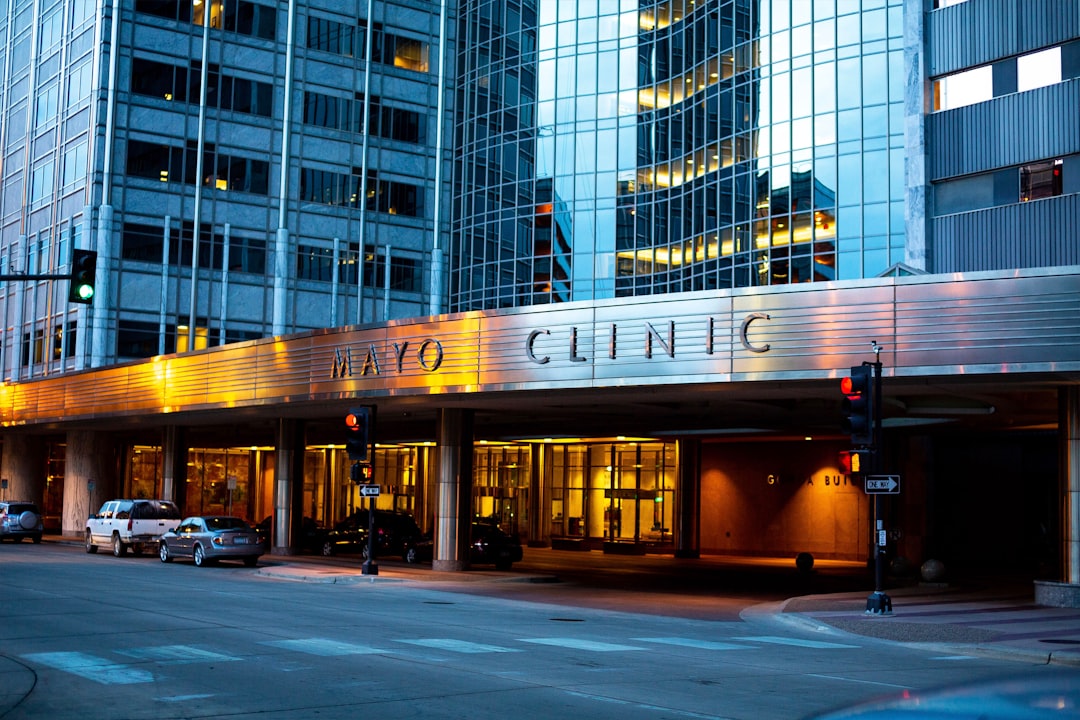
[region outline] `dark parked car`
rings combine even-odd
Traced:
[[[322,544],[327,532],[313,519],[306,516],[302,518],[300,534],[294,544],[300,552],[317,554],[322,551]],[[271,543],[273,516],[268,516],[255,526],[260,535],[260,541],[267,552],[271,550]]]
[[[510,570],[513,563],[522,560],[523,553],[519,538],[502,531],[496,522],[483,520],[473,521],[471,527],[470,550],[470,563],[485,564],[489,563],[494,564],[497,570]],[[410,562],[430,561],[433,556],[433,542],[429,537],[417,545],[414,550],[403,557]]]
[[[29,538],[35,543],[41,543],[43,527],[40,511],[34,503],[22,501],[11,501],[9,502],[0,502],[0,541],[10,539],[14,542],[21,542],[23,538]]]
[[[263,553],[263,548],[257,531],[241,518],[229,516],[194,516],[183,519],[179,526],[164,533],[159,540],[159,555],[161,562],[165,563],[180,558],[191,558],[197,567],[212,564],[221,559],[239,559],[248,567],[254,567]]]
[[[375,510],[375,549],[376,557],[399,556],[407,560],[410,552],[426,538],[412,517],[406,513],[386,510]],[[343,552],[361,552],[366,558],[368,541],[369,511],[365,509],[357,511],[334,526],[323,538],[322,555],[328,556]]]

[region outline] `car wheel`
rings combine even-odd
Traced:
[[[121,540],[118,534],[114,534],[112,538],[112,552],[115,557],[121,557],[125,555],[128,550]]]
[[[159,544],[159,557],[162,563],[166,563],[171,562],[173,558],[170,553],[167,545],[164,541]]]
[[[419,562],[419,558],[417,550],[415,547],[410,547],[405,550],[403,555],[403,559],[408,563],[413,564]]]
[[[203,549],[201,545],[196,544],[193,551],[193,561],[196,566],[201,567],[207,564],[207,560]]]
[[[19,525],[25,530],[33,530],[39,525],[40,520],[37,514],[31,511],[25,511],[19,515]]]
[[[85,549],[87,553],[96,553],[98,548],[93,544],[91,532],[87,529],[85,536]]]
[[[324,541],[321,548],[321,552],[322,556],[328,557],[334,555],[335,549],[334,544],[330,541]]]
[[[39,544],[42,542],[42,538],[40,535],[37,535],[33,536],[32,540],[34,544]]]
[[[249,556],[244,558],[243,557],[243,562],[246,567],[255,567],[258,562],[258,556]]]
[[[16,536],[14,537],[13,538],[13,542],[16,543],[21,543],[23,539],[23,536]]]

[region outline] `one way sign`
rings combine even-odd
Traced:
[[[865,477],[865,492],[869,494],[899,494],[900,490],[900,476],[896,475],[869,475]]]

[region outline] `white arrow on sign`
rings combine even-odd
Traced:
[[[368,497],[380,496],[380,486],[372,485],[361,485],[360,490],[361,496]]]
[[[896,475],[870,475],[865,477],[865,493],[876,493],[895,494],[899,493],[900,476]]]

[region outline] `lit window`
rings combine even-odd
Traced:
[[[1017,91],[1024,91],[1062,82],[1061,47],[1055,47],[1046,50],[1022,56],[1017,58]]]
[[[1057,159],[1026,165],[1020,167],[1020,201],[1024,202],[1061,195],[1063,186],[1062,179],[1063,159]]]
[[[934,111],[940,111],[958,108],[992,99],[993,95],[993,74],[992,67],[988,65],[941,78],[933,82],[933,89]]]

